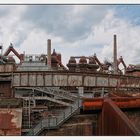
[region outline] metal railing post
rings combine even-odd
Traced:
[[[34,137],[34,130],[33,128],[31,132],[32,134]]]
[[[57,125],[57,117],[55,117],[56,119],[56,127]]]
[[[42,119],[41,121],[41,129],[42,127]]]
[[[72,113],[72,105],[71,107],[71,115]]]
[[[48,116],[48,127],[50,127],[50,118]]]
[[[63,112],[63,119],[65,119],[65,112]]]
[[[102,97],[104,97],[104,86],[102,89]]]
[[[79,102],[80,100],[78,98],[78,108],[80,104]]]

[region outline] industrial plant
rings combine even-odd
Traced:
[[[118,57],[117,50],[117,37],[115,34],[113,37],[112,52],[113,60],[101,62],[95,53],[90,56],[71,56],[66,66],[62,62],[61,54],[54,49],[52,51],[51,39],[47,39],[47,52],[43,54],[33,54],[19,53],[14,47],[12,42],[4,53],[3,51],[3,45],[0,46],[1,53],[0,58],[0,135],[3,136],[139,136],[140,134],[140,64],[126,65],[125,60],[122,56]],[[19,63],[15,60],[18,59]],[[120,63],[122,66],[120,69]]]

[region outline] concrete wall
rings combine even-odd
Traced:
[[[24,86],[72,86],[70,87],[74,86],[95,87],[117,87],[115,86],[122,87],[140,87],[140,77],[131,77],[110,75],[85,74],[79,73],[65,73],[65,72],[61,74],[58,72],[59,73],[47,72],[23,72],[19,73],[15,72],[17,73],[13,73],[12,85],[13,87]]]

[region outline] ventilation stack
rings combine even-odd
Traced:
[[[113,50],[114,48],[113,52],[114,56],[113,55],[114,60],[113,64],[114,74],[117,74],[118,70],[117,65],[117,37],[118,36],[114,35],[114,46]]]
[[[47,42],[47,63],[48,69],[51,69],[51,39],[48,39]]]

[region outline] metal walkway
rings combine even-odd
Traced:
[[[65,103],[67,102],[62,101],[52,98],[51,98],[47,96],[40,96],[36,97],[33,97],[35,101],[36,100],[46,100],[56,103],[66,106],[71,106],[71,104],[69,103]],[[29,100],[29,97],[22,97],[22,99]]]
[[[75,96],[73,95],[69,92],[59,89],[55,87],[56,88],[50,87],[45,87],[29,88],[23,87],[25,88],[16,88],[16,93],[15,95],[16,97],[28,100],[28,99],[37,100],[48,100],[52,102],[60,104],[66,106],[72,106],[70,105],[72,104],[65,101],[61,101],[64,99],[70,101],[68,102],[72,102],[75,101],[78,97],[79,96]],[[22,92],[23,94],[23,89],[25,90],[24,93],[24,95],[21,95]]]
[[[79,108],[81,103],[80,102],[80,98],[77,94],[77,96],[73,95],[69,92],[64,90],[62,90],[57,87],[40,87],[34,88],[36,87],[30,88],[23,87],[21,88],[17,88],[15,92],[17,97],[22,98],[25,100],[33,101],[38,100],[48,100],[52,102],[60,104],[66,106],[66,108],[60,111],[58,115],[57,113],[57,116],[49,117],[43,119],[39,121],[39,123],[29,130],[26,135],[32,136],[34,135],[38,135],[45,129],[56,129],[61,125],[75,113]]]
[[[45,129],[56,129],[60,126],[74,114],[80,107],[81,102],[80,101],[78,98],[72,105],[71,107],[68,107],[61,112],[58,116],[54,117],[47,118],[43,119],[35,126],[25,135],[32,136],[38,135]]]
[[[56,87],[36,87],[38,88],[33,88],[36,90],[47,93],[48,94],[49,94],[60,97],[64,99],[70,100],[73,101],[77,98],[77,96],[71,95],[71,93],[67,91],[60,89]]]

